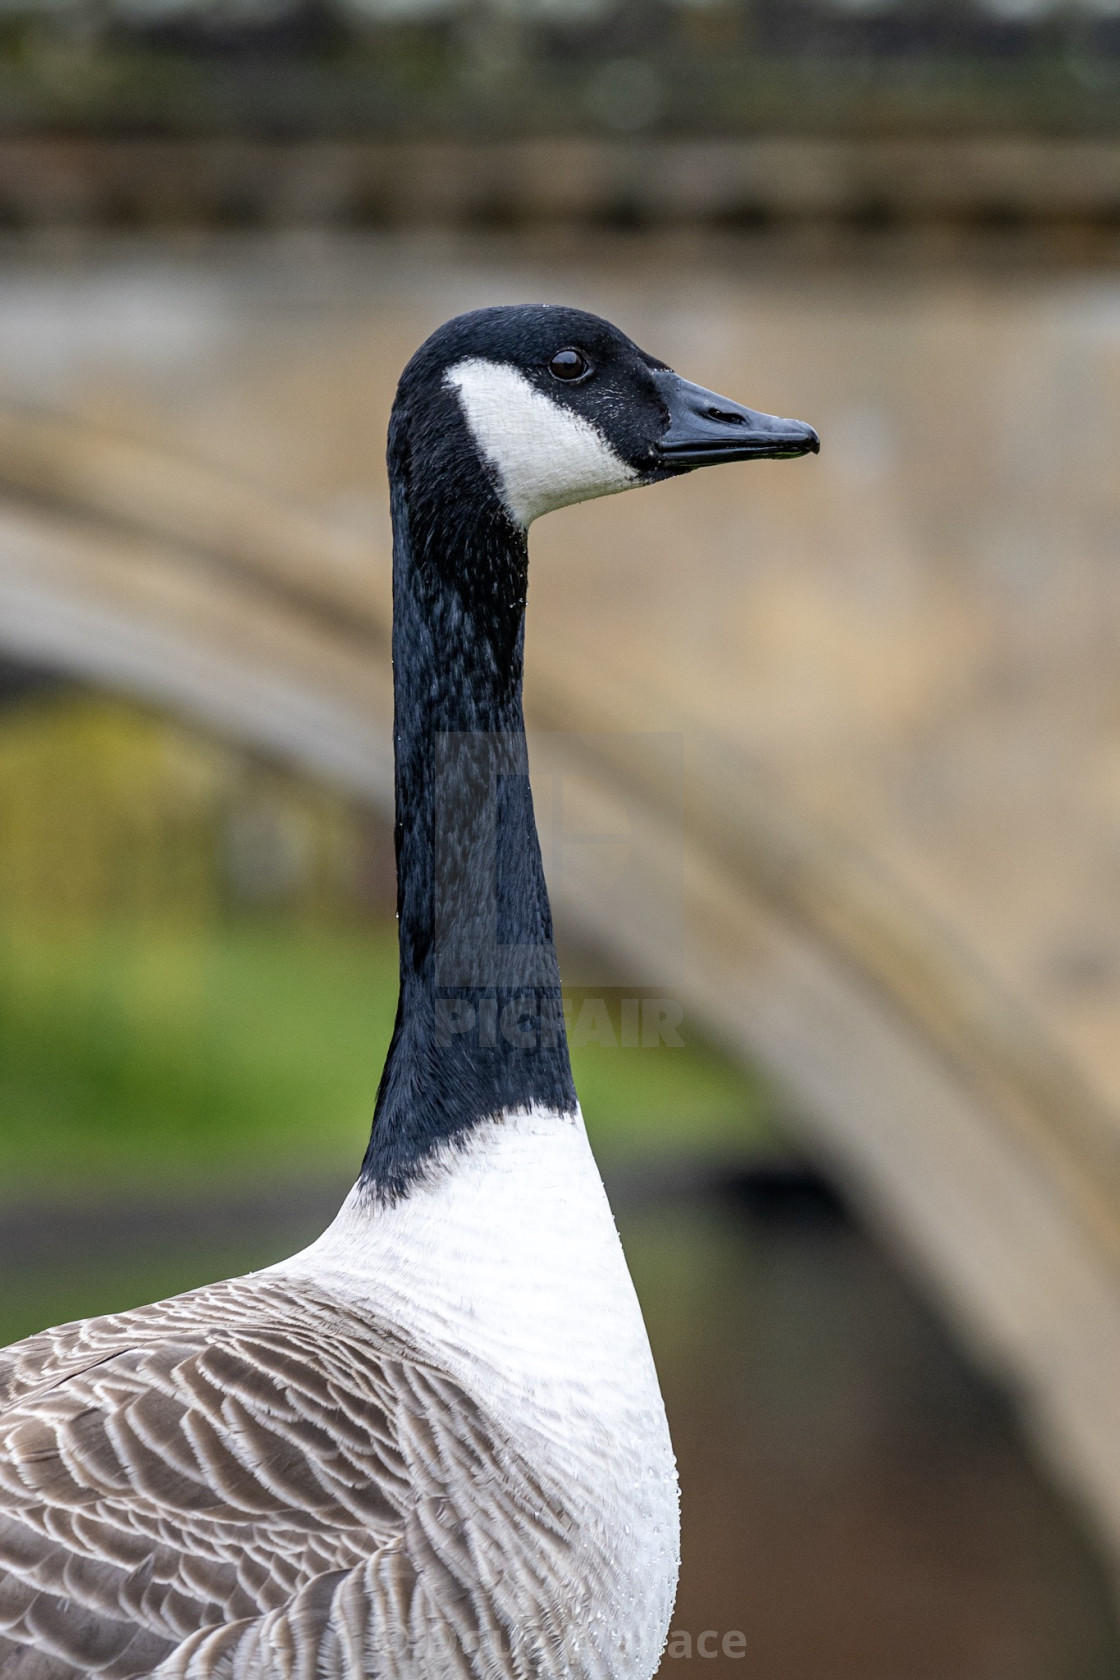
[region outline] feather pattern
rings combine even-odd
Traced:
[[[477,1401],[393,1327],[372,1321],[307,1282],[263,1274],[204,1288],[159,1305],[44,1332],[0,1357],[0,1672],[6,1680],[69,1680],[73,1677],[287,1677],[485,1673],[512,1676],[565,1669],[565,1588],[579,1545],[561,1487],[534,1471]]]

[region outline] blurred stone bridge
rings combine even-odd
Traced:
[[[847,479],[812,480],[813,463],[776,464],[565,513],[535,532],[528,703],[536,773],[563,772],[579,831],[625,842],[625,869],[552,871],[559,920],[604,951],[621,977],[680,999],[694,1021],[769,1072],[807,1143],[922,1276],[982,1357],[1015,1386],[1034,1434],[1120,1557],[1120,1048],[1107,938],[1114,881],[1085,863],[1106,818],[1082,796],[1076,754],[1109,753],[1116,684],[1073,702],[1069,667],[1054,675],[1043,638],[1019,621],[1018,664],[1008,653],[1011,616],[977,602],[975,578],[919,583],[907,568],[905,531],[883,497],[858,500],[878,446],[873,424],[857,418],[836,436],[855,465]],[[392,788],[387,544],[298,481],[260,475],[166,426],[106,428],[86,415],[10,404],[0,411],[0,654],[187,714],[209,729],[325,778],[387,814]],[[779,404],[776,368],[798,366],[790,325],[777,313],[770,361],[750,342],[755,384],[735,365],[735,394],[794,412],[806,407],[805,382]],[[730,571],[732,510],[743,504],[758,567]],[[1043,758],[1014,779],[1024,728]],[[716,383],[702,344],[685,371]],[[1048,607],[1060,641],[1064,599]],[[684,940],[668,926],[683,903]]]

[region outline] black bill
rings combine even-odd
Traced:
[[[806,423],[754,411],[686,380],[668,370],[654,370],[654,376],[669,413],[669,423],[655,447],[663,465],[683,470],[708,464],[758,458],[791,458],[819,452],[818,433]]]

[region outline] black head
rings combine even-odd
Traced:
[[[402,377],[397,406],[414,413],[427,402],[440,410],[449,396],[511,517],[522,527],[553,508],[654,482],[701,466],[754,458],[796,456],[819,450],[818,434],[804,423],[759,413],[684,380],[606,321],[586,312],[552,304],[487,308],[455,318],[435,332],[413,358]],[[448,443],[447,427],[440,427],[444,449]]]

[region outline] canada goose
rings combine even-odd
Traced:
[[[646,1333],[577,1104],[565,1041],[550,913],[528,789],[521,691],[528,524],[545,511],[718,462],[816,451],[817,435],[806,425],[759,414],[686,382],[597,316],[555,306],[483,309],[446,323],[414,355],[399,383],[387,448],[394,531],[394,636],[400,1003],[361,1176],[333,1224],[310,1248],[277,1266],[148,1307],[46,1331],[0,1353],[0,1676],[5,1680],[156,1676],[164,1680],[441,1680],[445,1677],[647,1679],[658,1666],[679,1568],[676,1467]]]

